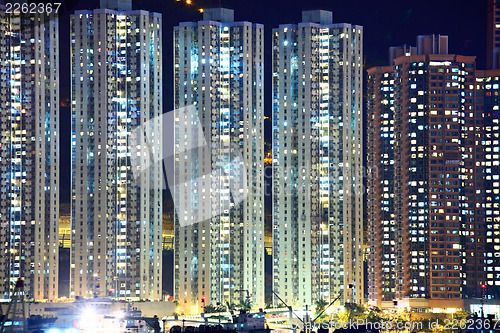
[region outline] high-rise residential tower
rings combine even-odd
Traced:
[[[273,289],[288,305],[311,306],[318,300],[332,301],[342,294],[338,304],[348,302],[363,303],[364,297],[363,274],[363,132],[362,97],[363,27],[355,25],[332,23],[332,13],[328,11],[314,10],[302,12],[302,23],[281,25],[273,31],[273,270]],[[275,297],[274,304],[280,303]]]
[[[157,300],[161,298],[162,282],[161,230],[162,226],[162,171],[160,162],[153,162],[138,158],[139,165],[133,165],[131,155],[143,156],[147,155],[142,146],[136,146],[130,141],[132,131],[140,126],[145,126],[152,143],[149,154],[156,155],[161,154],[161,129],[155,121],[147,122],[162,116],[162,49],[161,45],[162,31],[161,15],[144,11],[131,11],[131,2],[109,1],[101,4],[114,7],[92,10],[77,11],[71,16],[72,148],[72,208],[71,281],[70,297],[112,296],[117,298]],[[134,177],[135,168],[140,168],[141,178]]]
[[[487,26],[486,37],[487,41],[487,69],[500,69],[500,0],[487,0],[487,18],[486,22]]]
[[[367,253],[368,265],[369,304],[381,307],[389,307],[395,298],[395,245],[394,184],[394,113],[395,109],[394,100],[394,73],[393,66],[381,66],[368,69],[367,102],[367,202],[367,238],[368,249]],[[373,303],[372,295],[379,295],[377,303]]]
[[[485,214],[493,214],[494,210],[484,210],[485,186],[485,173],[494,171],[485,167],[484,136],[483,114],[479,107],[483,98],[476,82],[476,68],[475,57],[447,54],[446,36],[419,36],[418,55],[406,55],[394,59],[394,67],[376,67],[368,70],[368,186],[369,304],[381,307],[392,307],[395,299],[398,307],[435,308],[457,307],[461,298],[482,297],[482,285],[487,283],[487,266],[494,267],[493,258],[489,264],[487,256],[494,256],[494,246],[488,244],[493,238],[494,218],[490,217],[492,235],[488,235]],[[393,142],[386,146],[387,135],[393,138]],[[491,174],[492,187],[495,180]],[[490,254],[484,251],[491,247]],[[491,133],[495,127],[489,127]]]
[[[483,170],[484,202],[482,202],[482,207],[484,211],[486,244],[485,245],[485,255],[483,259],[483,266],[485,286],[484,294],[493,296],[495,298],[500,298],[500,69],[495,70],[477,71],[476,80],[476,86],[479,91],[480,101],[478,112],[482,114],[482,120],[483,134],[481,141],[484,155],[481,163]]]
[[[232,10],[221,8],[205,9],[203,20],[198,22],[185,22],[174,28],[174,105],[176,109],[175,122],[175,184],[169,184],[172,191],[176,210],[175,221],[175,266],[174,285],[175,297],[183,311],[192,312],[202,311],[202,306],[231,303],[250,300],[254,307],[264,305],[264,137],[263,131],[264,83],[263,62],[264,56],[263,25],[246,22],[234,22],[234,14]]]
[[[54,15],[38,14],[8,14],[5,6],[0,6],[0,72],[2,77],[0,85],[0,212],[0,298],[9,299],[17,278],[24,278],[25,291],[29,299],[42,300],[52,300],[58,297],[58,240],[59,194],[59,76],[58,66],[59,58],[58,20]]]

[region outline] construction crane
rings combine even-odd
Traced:
[[[23,278],[18,278],[16,282],[14,290],[12,293],[11,300],[9,304],[6,312],[1,323],[0,329],[0,333],[27,332],[25,304],[24,282]],[[17,308],[20,303],[21,308]]]

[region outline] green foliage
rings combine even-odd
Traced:
[[[232,311],[236,310],[237,307],[236,304],[227,302],[226,303],[228,311]]]
[[[350,318],[360,319],[364,319],[368,316],[367,315],[365,312],[365,308],[355,303],[351,303],[347,302],[346,304],[345,302],[345,308],[347,312],[347,313],[351,313]]]
[[[225,312],[226,310],[226,306],[222,305],[209,305],[205,307],[204,312],[207,313],[214,313]]]
[[[325,301],[326,300],[320,299],[315,302],[315,311],[314,313],[316,318],[321,312],[322,312],[326,309],[324,308],[329,304]],[[320,319],[319,317],[318,319]]]
[[[466,320],[471,314],[471,313],[466,311],[460,310],[453,314],[453,318],[458,320],[458,321],[462,320]]]
[[[239,307],[241,310],[245,310],[247,311],[251,310],[252,306],[251,300],[249,299],[242,299],[240,302]]]
[[[373,308],[375,309],[371,309],[366,316],[366,321],[372,323],[379,323],[383,321],[387,321],[387,318],[384,318],[383,314],[381,310],[377,308]]]

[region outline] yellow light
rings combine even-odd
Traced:
[[[331,315],[333,314],[335,309],[333,308],[335,307],[330,307],[326,309],[325,312],[327,315]]]
[[[191,0],[186,0],[186,4],[190,5],[191,4]]]
[[[203,13],[204,9],[202,8],[200,8],[199,11],[201,13]]]

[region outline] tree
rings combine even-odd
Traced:
[[[459,310],[453,314],[453,318],[459,320],[457,321],[463,320],[467,320],[471,313],[463,310]]]
[[[365,313],[365,309],[364,307],[360,305],[355,303],[356,304],[353,304],[354,311],[354,315],[356,319],[366,319],[367,314]]]
[[[223,305],[209,305],[205,307],[204,312],[207,313],[215,313],[224,312],[226,311],[226,307]]]
[[[345,308],[346,310],[349,314],[351,319],[353,318],[360,319],[366,319],[365,308],[355,303],[346,302],[345,304]]]
[[[325,308],[328,304],[325,300],[321,299],[320,299],[315,302],[315,317],[316,317],[325,310]],[[322,318],[317,318],[320,319]]]
[[[212,305],[208,305],[204,307],[204,313],[214,313],[218,312],[216,306]]]
[[[382,312],[378,307],[374,307],[376,308],[371,309],[368,314],[366,318],[366,322],[373,323],[379,323],[383,321],[387,321],[388,320],[382,317]]]
[[[251,310],[252,306],[251,300],[248,297],[247,299],[243,299],[241,300],[239,305],[240,309],[248,311]]]
[[[236,305],[233,303],[226,302],[227,307],[228,311],[232,311],[236,310]]]
[[[220,304],[215,308],[217,308],[217,312],[226,312],[227,310],[225,305]]]

